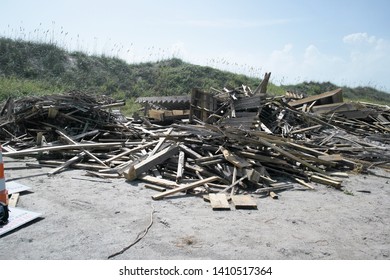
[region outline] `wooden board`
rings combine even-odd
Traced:
[[[178,187],[174,189],[163,192],[153,196],[151,197],[155,200],[161,199],[167,196],[191,189],[195,188],[196,187],[219,179],[219,177],[215,176],[213,176],[208,178],[191,183],[183,185],[181,185]]]
[[[255,200],[249,195],[235,195],[231,197],[232,199],[232,201],[236,209],[257,209],[257,204]]]
[[[220,193],[212,193],[208,195],[210,196],[209,197],[212,209],[215,210],[231,210],[230,207],[226,194]]]
[[[13,193],[10,198],[9,201],[8,206],[11,207],[16,207],[19,197],[19,193]]]

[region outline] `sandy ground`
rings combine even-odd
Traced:
[[[0,250],[0,259],[23,260],[50,260],[54,259],[75,260],[104,259],[132,243],[149,225],[152,217],[153,222],[145,237],[132,247],[113,259],[185,259],[266,259],[273,260],[288,259],[316,260],[327,259],[347,260],[366,259],[390,259],[390,178],[359,175],[344,180],[344,192],[318,184],[315,191],[297,189],[280,192],[277,200],[258,195],[254,196],[258,206],[258,210],[214,211],[201,197],[181,194],[156,202],[150,198],[157,192],[146,188],[138,181],[130,183],[122,179],[106,180],[84,176],[86,171],[78,170],[66,171],[51,177],[46,176],[48,169],[17,169],[24,166],[26,161],[5,158],[6,178],[32,187],[31,191],[22,194],[18,203],[19,208],[42,213],[42,218],[0,237],[0,243],[7,244],[7,250]],[[376,170],[381,176],[390,177],[389,173]]]

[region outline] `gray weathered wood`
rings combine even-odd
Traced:
[[[167,196],[191,189],[196,188],[194,187],[200,186],[206,183],[212,182],[218,180],[218,178],[217,176],[213,176],[202,180],[196,181],[196,182],[183,185],[180,186],[174,189],[165,191],[165,192],[153,196],[151,197],[155,200],[161,199]]]
[[[172,145],[157,153],[150,157],[134,165],[130,166],[129,171],[124,173],[126,178],[126,179],[130,181],[135,179],[140,175],[145,172],[149,170],[156,165],[162,163],[174,155],[177,154],[178,150],[178,146],[176,145]]]
[[[213,210],[231,210],[226,194],[220,193],[210,193],[209,196],[210,203]]]

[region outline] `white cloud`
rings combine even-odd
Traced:
[[[354,34],[350,34],[343,37],[343,42],[345,43],[352,44],[365,43],[374,44],[378,43],[380,39],[379,40],[374,36],[370,36],[366,33],[352,33]]]
[[[260,20],[247,20],[225,19],[217,19],[213,20],[187,20],[183,22],[174,22],[174,24],[182,24],[187,25],[192,27],[209,28],[251,28],[266,27],[285,24],[290,23],[293,19],[282,19]]]
[[[293,44],[289,43],[288,43],[280,50],[274,50],[271,54],[268,62],[270,67],[278,67],[282,65],[283,65],[284,68],[289,68],[293,66],[296,62],[294,56],[292,52],[293,50]]]

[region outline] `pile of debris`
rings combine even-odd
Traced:
[[[137,179],[146,182],[145,186],[160,191],[152,198],[159,199],[181,192],[203,193],[214,209],[230,209],[228,198],[232,200],[236,207],[257,207],[250,194],[270,195],[276,199],[278,191],[294,188],[299,184],[307,189],[314,189],[312,182],[342,188],[342,177],[348,176],[344,171],[368,172],[373,165],[390,171],[390,149],[388,145],[390,128],[390,106],[343,102],[341,89],[306,98],[297,94],[288,93],[284,96],[273,97],[266,94],[267,83],[263,81],[254,91],[244,85],[236,89],[214,90],[210,94],[194,88],[190,97],[143,98],[138,101],[149,105],[145,112],[151,118],[128,119],[110,110],[115,106],[121,106],[123,102],[76,92],[37,98],[28,98],[15,101],[9,100],[1,107],[0,139],[6,156],[35,156],[40,162],[29,166],[52,166],[49,176],[68,168],[84,168],[88,175],[104,178],[124,177],[130,181]]]

